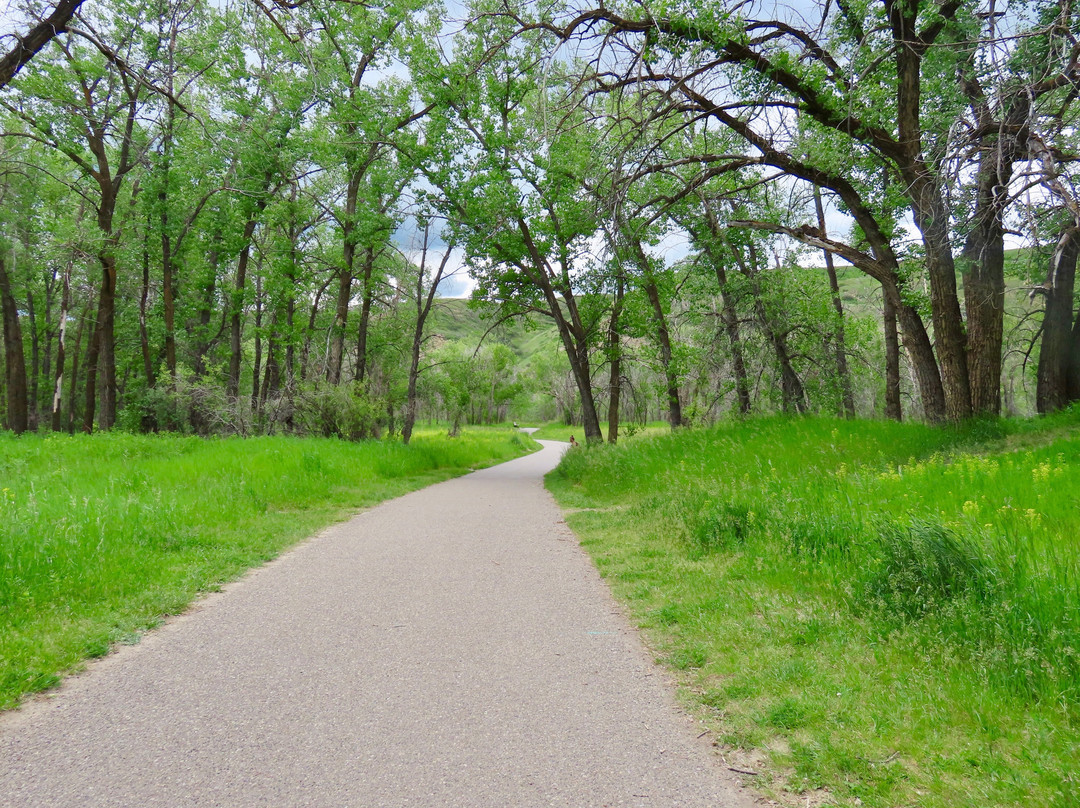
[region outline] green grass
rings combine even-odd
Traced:
[[[102,434],[72,437],[0,434],[0,708],[11,708],[26,694],[48,688],[86,659],[104,655],[117,642],[132,642],[167,615],[181,612],[193,599],[269,559],[328,524],[382,500],[529,451],[536,444],[509,429],[475,429],[454,440],[420,430],[408,447],[389,441],[351,443],[334,440],[278,437],[208,440],[191,437]]]
[[[960,430],[878,422],[766,419],[649,438],[616,447],[600,446],[567,455],[548,481],[584,545],[642,627],[659,658],[679,673],[686,700],[736,760],[743,756],[764,772],[755,782],[775,798],[803,805],[808,791],[828,788],[827,804],[877,806],[1080,805],[1080,720],[1080,411],[1041,422],[977,422]]]

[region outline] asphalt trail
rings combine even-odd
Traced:
[[[675,706],[667,679],[652,663],[542,485],[541,475],[556,464],[564,445],[548,442],[542,452],[387,502],[329,530],[197,605],[189,613],[92,666],[54,693],[0,719],[0,806],[121,806],[298,806],[388,808],[411,806],[563,806],[738,807],[751,805]]]

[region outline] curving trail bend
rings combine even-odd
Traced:
[[[565,444],[546,442],[542,452],[400,497],[341,523],[195,606],[189,613],[96,664],[56,692],[0,719],[0,806],[169,806],[354,806],[368,808],[487,806],[502,808],[616,806],[740,808],[751,805],[673,702],[669,683],[651,661],[542,485],[542,475],[557,463]]]

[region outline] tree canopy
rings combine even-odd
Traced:
[[[85,0],[28,12],[0,65],[0,291],[5,341],[3,415],[7,428],[186,430],[201,432],[311,431],[354,438],[401,430],[407,440],[418,417],[489,420],[560,417],[581,424],[586,440],[616,439],[621,421],[665,418],[674,428],[758,410],[815,411],[950,421],[1003,412],[1053,411],[1080,399],[1080,326],[1074,286],[1080,239],[1076,100],[1080,89],[1080,18],[1072,0],[1018,3],[903,0],[812,2],[793,10],[779,4],[551,3],[475,0],[452,14],[436,0],[205,5],[187,0]],[[467,340],[455,335],[439,285],[468,272],[478,326]]]

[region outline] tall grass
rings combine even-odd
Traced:
[[[105,654],[113,643],[131,641],[166,615],[181,611],[195,596],[270,558],[317,529],[360,508],[464,471],[524,453],[531,441],[509,430],[467,432],[455,440],[420,433],[408,447],[392,441],[349,443],[331,439],[264,438],[207,440],[191,437],[104,434],[72,437],[0,434],[0,708],[13,706],[23,694],[55,685],[62,673],[85,658]]]
[[[1007,804],[1023,795],[1036,804],[1068,805],[1077,796],[1075,712],[1080,683],[1080,413],[1068,413],[1042,426],[991,421],[951,430],[889,423],[764,419],[568,454],[548,482],[564,505],[588,508],[569,519],[675,667],[692,671],[697,703],[726,717],[717,723],[727,741],[744,748],[771,748],[786,787],[826,786],[869,805]],[[865,765],[893,754],[891,767]],[[842,695],[858,692],[857,704]]]

